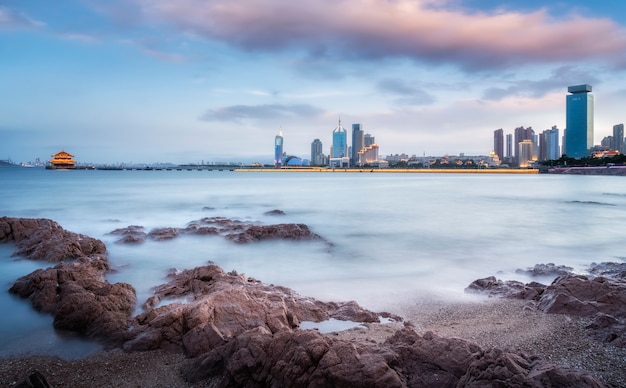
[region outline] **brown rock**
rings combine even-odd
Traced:
[[[8,291],[23,298],[27,298],[36,310],[53,314],[55,328],[74,331],[84,334],[91,338],[113,343],[123,340],[136,302],[135,289],[128,284],[122,283],[110,284],[104,280],[104,273],[109,267],[105,257],[97,256],[91,258],[82,257],[70,263],[59,263],[54,267],[36,271],[17,280]]]
[[[147,235],[144,230],[143,226],[131,225],[125,228],[120,228],[113,231],[109,233],[115,235],[119,235],[122,237],[116,242],[123,243],[128,243],[137,244],[142,243],[146,240]]]
[[[19,249],[13,254],[32,259],[56,262],[75,259],[84,256],[106,254],[106,247],[102,241],[80,234],[67,231],[54,221],[47,219],[35,219],[0,217],[0,242],[14,242]]]
[[[340,303],[328,303],[300,296],[292,290],[284,287],[268,285],[248,278],[235,272],[227,273],[217,266],[209,265],[170,274],[170,282],[155,288],[155,294],[144,306],[146,312],[137,316],[130,334],[131,338],[123,347],[128,350],[140,350],[162,348],[177,349],[191,356],[196,356],[246,331],[261,327],[270,332],[290,331],[295,328],[303,321],[323,321],[331,318],[361,322],[379,322],[377,314],[363,309],[354,302]],[[188,303],[175,303],[159,307],[159,302],[185,297]]]

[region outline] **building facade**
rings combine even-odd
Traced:
[[[348,157],[347,131],[341,124],[341,120],[339,120],[338,126],[333,130],[332,137],[333,139],[331,157],[334,158],[341,158]]]
[[[364,137],[364,147],[368,147],[374,144],[375,144],[375,137],[369,134],[365,134]]]
[[[493,150],[498,157],[501,162],[504,158],[504,136],[503,129],[498,129],[494,131],[494,145]]]
[[[624,124],[617,124],[613,126],[613,137],[614,145],[613,149],[620,152],[622,155],[625,151],[624,146]]]
[[[364,132],[362,128],[362,125],[357,123],[358,124],[352,124],[352,137],[351,158],[351,162],[354,166],[358,161],[358,152],[364,148]]]
[[[559,159],[561,157],[560,153],[559,138],[559,130],[556,126],[552,126],[552,128],[544,131],[540,134],[539,143],[539,151],[538,160],[542,161]]]
[[[529,140],[534,143],[534,131],[531,127],[525,128],[522,126],[514,129],[514,142],[513,147],[515,151],[515,165],[522,167],[521,164],[520,149],[519,144],[524,141]]]
[[[324,154],[323,153],[323,147],[322,142],[318,139],[314,139],[314,140],[311,144],[311,164],[314,165],[318,166],[325,165],[326,163],[326,158]]]
[[[275,142],[274,144],[275,148],[274,159],[274,166],[279,169],[282,165],[282,161],[284,153],[283,146],[283,135],[282,128],[280,128],[279,133],[275,138]]]
[[[567,135],[565,139],[565,144],[568,157],[579,158],[588,156],[589,150],[593,147],[594,129],[594,96],[590,93],[592,89],[591,85],[586,84],[567,87],[570,94],[566,96],[566,123]]]

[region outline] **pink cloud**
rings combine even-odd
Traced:
[[[377,59],[389,57],[406,57],[433,63],[455,63],[466,69],[495,68],[511,64],[561,62],[590,59],[601,59],[617,63],[623,61],[626,48],[626,31],[613,21],[606,19],[595,19],[572,15],[564,19],[555,19],[545,9],[527,13],[506,11],[492,13],[467,11],[456,8],[445,8],[445,1],[432,8],[433,2],[401,0],[234,0],[205,1],[201,0],[137,0],[144,17],[172,24],[183,30],[249,50],[271,51],[296,48],[311,53],[331,55],[344,59]]]

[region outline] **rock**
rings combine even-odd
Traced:
[[[493,297],[502,297],[514,299],[535,300],[542,294],[546,286],[540,283],[534,282],[524,284],[518,281],[502,281],[492,276],[485,278],[476,280],[469,285],[465,290],[466,292],[484,294]]]
[[[158,241],[169,240],[179,236],[181,232],[179,228],[167,227],[163,228],[155,228],[150,231],[148,235],[151,239]]]
[[[589,269],[589,273],[596,276],[602,276],[606,277],[622,279],[626,279],[626,263],[602,262],[604,263],[592,263]]]
[[[143,226],[131,225],[125,228],[120,228],[108,233],[114,235],[119,235],[123,236],[116,242],[123,243],[128,243],[137,244],[142,243],[146,240],[147,235],[144,230]]]
[[[517,269],[515,273],[520,273],[525,274],[536,277],[539,276],[545,277],[548,276],[561,276],[573,273],[573,268],[568,266],[560,265],[556,265],[553,263],[549,263],[547,264],[536,264],[533,268],[529,268],[526,270]]]
[[[216,265],[208,265],[189,270],[171,273],[169,282],[155,288],[155,295],[144,304],[146,311],[136,317],[130,334],[130,338],[124,345],[125,350],[172,349],[182,351],[189,356],[194,357],[224,343],[242,333],[259,327],[272,333],[294,330],[303,321],[311,321],[320,322],[331,318],[361,322],[379,322],[378,314],[363,309],[354,302],[338,303],[328,303],[301,296],[292,290],[284,287],[269,285],[248,278],[235,272],[226,273]],[[159,306],[162,300],[187,298],[188,303],[175,303]]]
[[[322,240],[321,236],[311,232],[307,225],[303,224],[278,224],[276,225],[251,225],[246,229],[236,233],[231,233],[226,235],[226,238],[237,243],[246,243],[258,241],[274,239],[295,240]]]
[[[497,350],[485,351],[475,344],[464,340],[440,337],[430,332],[420,336],[413,329],[406,327],[398,331],[383,344],[335,339],[312,331],[282,331],[274,334],[263,328],[249,330],[193,360],[183,367],[182,373],[189,382],[196,382],[210,378],[217,387],[238,386],[336,386],[349,387],[356,386],[379,387],[476,387],[483,386],[538,387],[560,386],[603,387],[601,383],[584,372],[560,368],[552,364],[542,363],[523,354]]]
[[[264,213],[264,215],[277,216],[283,216],[287,214],[283,211],[278,209],[273,209],[275,210],[268,211]]]
[[[14,242],[19,249],[13,254],[31,259],[55,262],[66,260],[72,260],[84,256],[106,254],[106,247],[102,241],[80,234],[67,231],[54,221],[47,219],[35,219],[0,217],[0,242]]]
[[[118,343],[124,340],[136,302],[135,290],[131,285],[123,283],[109,284],[103,277],[109,266],[104,256],[82,257],[70,263],[59,263],[54,268],[39,269],[30,274],[18,279],[8,291],[29,300],[36,310],[53,314],[55,328],[74,331],[107,343]]]
[[[17,388],[50,388],[51,386],[43,374],[36,370],[34,370],[27,379],[23,381],[19,384],[13,386]]]

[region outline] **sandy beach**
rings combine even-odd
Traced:
[[[609,386],[615,387],[626,386],[626,350],[600,343],[587,336],[583,330],[587,323],[585,319],[547,314],[537,311],[525,301],[505,299],[486,298],[477,301],[465,302],[417,301],[409,305],[395,306],[389,311],[402,316],[419,334],[432,331],[442,336],[460,338],[472,341],[485,348],[496,347],[504,349],[521,350],[558,364],[586,370]],[[40,371],[53,387],[108,387],[112,386],[159,387],[211,387],[211,380],[189,385],[182,377],[179,371],[186,358],[182,355],[158,351],[127,353],[120,350],[113,350],[97,354],[83,359],[67,361],[51,356],[35,356],[4,358],[0,364],[0,386],[14,386],[25,380],[34,369]],[[344,331],[326,334],[337,338],[359,340],[381,343],[403,324],[399,323],[369,324]]]

